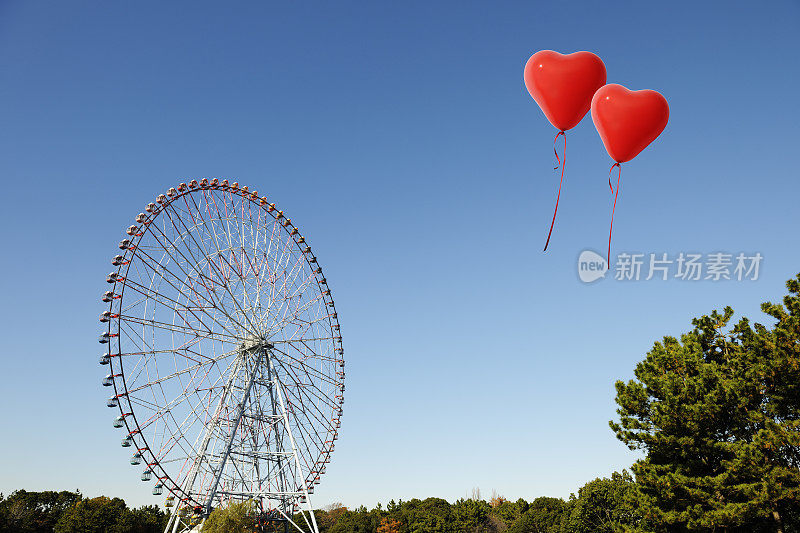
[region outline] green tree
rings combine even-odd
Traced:
[[[520,505],[520,508],[526,508],[519,519],[512,524],[508,531],[510,533],[560,533],[562,519],[567,507],[565,501],[559,498],[545,497],[540,497],[533,500],[530,504]]]
[[[169,518],[168,514],[160,510],[158,506],[143,506],[136,509],[125,509],[119,519],[117,527],[120,533],[163,533]]]
[[[642,450],[646,456],[633,465],[642,510],[658,531],[785,531],[796,516],[800,499],[800,276],[786,283],[789,291],[782,305],[764,303],[761,309],[777,322],[770,328],[741,319],[732,329],[727,326],[734,312],[729,308],[693,320],[694,329],[678,338],[666,337],[655,345],[635,370],[635,380],[616,382],[619,422],[609,422],[613,431],[629,448]]]
[[[403,505],[403,513],[406,518],[406,522],[408,529],[408,533],[440,533],[449,532],[452,521],[452,510],[450,504],[444,499],[431,497],[421,501],[417,499],[413,499]]]
[[[255,503],[251,500],[242,502],[234,502],[223,508],[218,508],[213,510],[203,525],[202,529],[203,533],[242,533],[254,530],[255,521],[253,515],[255,508]]]
[[[482,500],[466,499],[459,499],[451,507],[453,526],[454,531],[470,533],[483,531],[486,529],[488,517],[491,510],[490,504]]]
[[[347,510],[340,514],[336,523],[331,526],[329,530],[330,533],[375,533],[381,521],[381,513],[377,510],[370,512],[363,506],[353,511]]]
[[[64,512],[59,519],[54,528],[54,533],[128,533],[124,529],[125,525],[124,516],[128,510],[124,501],[119,498],[109,498],[103,496],[89,499],[82,499]]]
[[[521,500],[524,505],[520,505],[519,501],[517,502],[512,502],[505,500],[492,507],[491,514],[502,522],[504,528],[508,528],[514,523],[518,521],[527,507],[527,503]]]
[[[339,519],[347,510],[341,503],[337,502],[327,506],[323,511],[315,511],[315,515],[319,529],[322,531],[328,531],[331,527],[337,523]],[[302,518],[298,515],[297,520],[302,520]]]
[[[569,509],[561,519],[563,533],[608,533],[642,531],[642,516],[638,508],[636,488],[632,476],[624,470],[622,473],[614,472],[610,478],[598,478],[589,482],[579,489],[577,498],[573,498]]]
[[[31,492],[23,490],[17,490],[6,498],[0,498],[0,531],[12,533],[51,533],[62,514],[76,503],[81,500],[80,492],[56,491]]]

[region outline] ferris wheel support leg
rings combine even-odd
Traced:
[[[286,431],[290,441],[297,471],[297,479],[304,480],[302,468],[297,451],[297,447],[289,423],[288,415],[283,397],[283,395],[272,360],[271,353],[268,352],[268,363],[272,373],[275,377],[274,382],[283,416]],[[319,531],[308,491],[304,484],[303,490],[309,514],[310,514],[312,524],[309,524],[313,533],[319,533]]]
[[[288,533],[289,529],[289,524],[293,525],[299,531],[305,531],[296,523],[285,513],[281,512],[285,519],[285,533]],[[313,528],[306,518],[305,519],[305,515],[303,515],[305,520],[309,528]]]
[[[169,520],[165,528],[165,533],[167,533],[174,528],[174,524],[175,520],[177,514],[174,509],[170,512]]]
[[[273,368],[271,364],[267,364],[267,369],[269,385],[269,391],[271,408],[273,417],[277,418],[279,416],[278,412],[278,406],[275,399],[275,395],[276,381],[273,377]],[[277,455],[277,467],[279,474],[279,490],[284,493],[289,492],[289,488],[283,466],[281,456]],[[287,520],[291,520],[288,516],[289,509],[288,502],[288,497],[284,496],[281,499],[282,508],[281,513],[285,516]],[[277,431],[275,431],[275,442],[276,446],[275,451],[279,453],[283,451],[283,443]],[[288,522],[284,522],[285,528],[288,533]],[[267,352],[267,357],[271,358],[271,353]]]
[[[188,495],[192,489],[200,468],[202,461],[205,456],[213,433],[213,429],[218,425],[228,393],[230,391],[243,363],[244,356],[241,353],[236,359],[228,381],[224,389],[221,394],[220,399],[215,410],[215,414],[209,422],[206,428],[205,434],[198,454],[192,466],[192,469],[187,477],[187,480],[183,488],[183,492]],[[178,509],[176,504],[175,511],[176,516]]]
[[[241,401],[238,407],[235,420],[226,443],[220,463],[210,491],[204,506],[206,515],[210,514],[211,505],[213,501],[228,458],[229,458],[231,448],[249,399],[250,393],[262,360],[270,345],[268,347],[259,350],[259,354],[250,373],[247,385]]]
[[[227,384],[222,393],[216,408],[214,415],[207,425],[205,434],[198,454],[193,464],[183,488],[184,494],[189,494],[193,486],[212,436],[213,430],[219,422],[224,404],[243,363],[243,355],[239,355],[236,359]],[[178,533],[182,521],[180,517],[179,510],[180,504],[176,504],[174,508],[164,533]]]
[[[168,523],[165,529],[165,533],[176,533],[180,524],[180,519],[178,511],[178,506],[176,505],[172,510]]]

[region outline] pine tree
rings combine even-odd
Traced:
[[[609,422],[617,437],[630,448],[643,450],[647,456],[634,464],[642,511],[657,531],[784,531],[784,522],[800,508],[800,328],[800,275],[787,283],[789,291],[782,306],[765,302],[761,309],[778,322],[771,328],[742,319],[732,329],[727,326],[733,315],[732,308],[693,320],[694,329],[679,339],[668,337],[657,343],[635,370],[636,380],[616,383],[619,422]]]

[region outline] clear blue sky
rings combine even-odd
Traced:
[[[783,296],[785,280],[800,271],[798,180],[800,8],[796,2],[643,3],[639,2],[436,2],[232,3],[190,2],[27,2],[0,0],[0,178],[2,185],[0,408],[0,491],[80,488],[87,495],[118,495],[135,505],[160,502],[139,479],[104,403],[97,339],[105,274],[124,230],[148,202],[183,179],[202,176],[232,177],[272,197],[297,222],[316,250],[335,294],[347,352],[347,398],[339,444],[314,501],[354,505],[433,495],[455,500],[477,486],[509,497],[566,496],[591,479],[629,466],[636,457],[615,439],[606,422],[615,416],[613,381],[628,377],[656,339],[687,330],[691,317],[728,305],[757,319],[759,302]],[[607,186],[609,159],[588,117],[570,133],[563,199],[549,252],[541,253],[556,193],[551,127],[524,88],[521,74],[527,57],[541,49],[593,51],[605,60],[609,82],[661,91],[671,104],[670,123],[659,139],[625,167],[615,223],[614,250],[645,252],[759,252],[765,257],[758,282],[601,282],[584,286],[576,276],[576,258],[582,249],[605,250],[611,198]]]

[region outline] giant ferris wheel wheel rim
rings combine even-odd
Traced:
[[[209,373],[213,367],[220,378],[233,367],[231,362],[222,370],[225,361],[238,358],[248,342],[269,347],[276,375],[275,382],[289,404],[286,412],[287,428],[293,427],[303,439],[301,454],[308,467],[305,479],[295,481],[309,494],[324,472],[338,436],[344,393],[344,360],[340,327],[331,290],[315,255],[295,224],[267,198],[227,180],[205,179],[183,183],[161,195],[134,219],[119,247],[123,252],[111,261],[118,268],[106,278],[112,289],[102,297],[108,306],[99,319],[108,325],[99,340],[110,348],[100,361],[112,370],[103,382],[115,392],[106,404],[119,409],[117,420],[127,432],[121,444],[135,449],[134,458],[147,463],[141,479],[156,477],[154,493],[165,490],[186,506],[202,507],[202,491],[180,485],[192,453],[171,451],[180,445],[194,450],[184,434],[167,436],[171,429],[206,427],[211,414],[209,406],[216,397]],[[277,238],[285,248],[279,260],[295,258],[291,272],[269,272],[273,240]],[[228,246],[205,246],[197,237],[217,239],[216,225],[227,224]],[[184,385],[184,398],[167,399],[166,386]],[[156,360],[163,365],[169,354],[173,355],[174,372],[161,376]],[[230,241],[231,221],[235,219],[242,245]],[[178,405],[187,410],[185,421],[179,423],[173,414]],[[254,425],[251,437],[263,439],[268,430]],[[303,272],[306,277],[294,294],[287,293]],[[209,402],[190,406],[187,397],[194,395]],[[173,312],[173,321],[155,319],[165,312]],[[272,232],[269,240],[257,233],[269,226]],[[207,391],[188,390],[196,384],[210,385]],[[245,230],[254,231],[256,236],[245,245]],[[298,305],[307,290],[308,307]],[[192,248],[212,253],[192,256]],[[263,252],[263,257],[249,257],[251,243],[253,255]],[[198,340],[175,343],[193,335]],[[184,462],[182,470],[174,471],[181,458]],[[216,346],[234,348],[217,353]],[[265,309],[259,298],[269,298]],[[230,200],[234,214],[227,212]],[[169,337],[172,346],[163,343]]]

